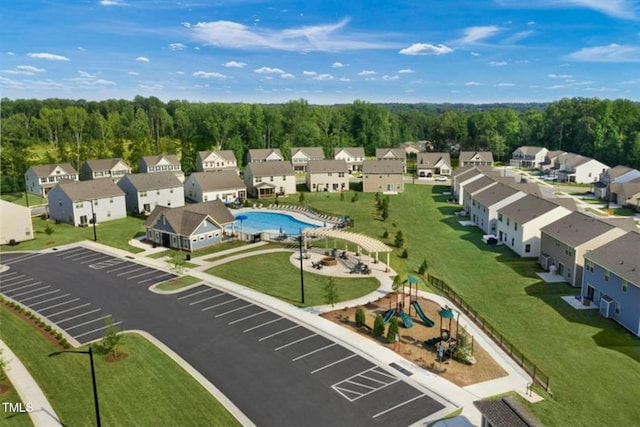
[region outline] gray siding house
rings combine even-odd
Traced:
[[[48,204],[49,214],[52,219],[78,226],[87,226],[95,216],[96,223],[122,218],[126,217],[126,210],[125,193],[114,183],[110,180],[98,180],[67,182],[61,182],[48,193]]]
[[[232,237],[234,233],[235,218],[220,199],[208,202],[191,204],[176,208],[156,207],[145,222],[147,240],[155,245],[160,245],[165,247],[188,251],[192,251],[214,245]]]
[[[176,155],[159,155],[155,156],[145,156],[140,159],[139,164],[139,173],[157,173],[171,171],[179,179],[181,183],[184,182],[185,176],[181,168],[181,163]]]
[[[32,166],[26,171],[25,176],[26,192],[44,197],[59,181],[78,181],[79,177],[78,173],[74,167],[69,163],[56,164],[36,165]]]
[[[185,202],[184,197],[184,186],[174,172],[156,172],[154,173],[147,173],[129,174],[122,178],[117,184],[125,193],[127,211],[139,214],[143,213],[148,214],[157,206],[176,207],[183,206]]]
[[[308,164],[312,161],[320,161],[325,159],[324,152],[322,147],[292,147],[290,151],[292,164],[296,172],[306,172]]]
[[[247,188],[238,175],[235,169],[223,169],[206,172],[195,172],[190,175],[184,185],[184,192],[186,197],[190,200],[198,202],[204,202],[219,199],[225,203],[242,202],[247,198]]]
[[[119,158],[113,158],[111,159],[107,159],[89,160],[85,161],[81,167],[80,174],[80,180],[110,179],[114,182],[116,182],[126,174],[131,174],[131,169],[123,159]]]

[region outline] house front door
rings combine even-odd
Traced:
[[[170,246],[170,235],[167,233],[163,233],[162,236],[162,246],[165,247],[169,248]]]
[[[587,285],[587,293],[586,298],[590,299],[592,302],[594,298],[595,289],[591,285]]]

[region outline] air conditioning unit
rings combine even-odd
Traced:
[[[544,271],[548,270],[549,266],[551,265],[550,260],[551,260],[551,256],[550,255],[545,253],[542,253],[540,254],[539,263]]]
[[[615,302],[612,298],[607,295],[605,295],[600,298],[600,302],[599,311],[602,316],[606,318],[612,318],[613,316],[615,306]]]

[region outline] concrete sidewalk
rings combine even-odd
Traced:
[[[4,342],[0,339],[0,348],[3,358],[8,361],[5,371],[8,378],[13,385],[30,417],[35,427],[59,427],[63,425],[44,394],[27,369]],[[28,404],[32,408],[27,408]]]

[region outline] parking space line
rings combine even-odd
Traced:
[[[282,316],[277,318],[272,320],[253,327],[243,330],[243,333],[246,333],[262,327],[278,321],[283,320]]]
[[[45,285],[45,286],[20,293],[18,293],[14,295],[7,295],[10,297],[14,299],[23,295],[25,295],[42,290],[46,289],[51,287],[51,285]],[[41,282],[37,283],[40,284],[41,284]]]
[[[126,279],[133,279],[146,275],[154,273],[157,273],[157,271],[153,269],[150,269],[150,271],[143,273],[137,275],[131,276],[126,277]]]
[[[176,299],[180,300],[206,292],[211,291],[216,289],[213,288],[207,288],[190,294],[179,297]]]
[[[86,249],[81,247],[76,247],[58,253],[54,255],[57,257],[68,255],[69,253],[80,252],[81,252]]]
[[[5,276],[9,276],[14,275],[19,273],[16,271],[10,271],[8,272],[2,273],[1,277],[2,275],[3,279]]]
[[[304,354],[294,358],[292,361],[297,361],[311,355],[324,350],[328,348],[330,348],[338,344],[336,343],[335,342]]]
[[[64,305],[69,303],[78,301],[81,298],[75,298],[71,300],[70,300],[60,303],[55,304],[51,306],[46,307],[38,310],[40,312],[42,312],[50,309],[55,308],[59,306]],[[64,295],[62,296],[54,297],[54,299],[61,298],[59,297],[64,297]],[[71,294],[66,294],[66,296],[69,296]],[[34,305],[30,306],[33,307],[33,306]]]
[[[315,333],[310,335],[299,339],[281,346],[276,348],[275,351],[278,351],[282,349],[306,340],[319,335],[315,334]]]
[[[376,418],[396,409],[403,406],[408,404],[425,396],[427,395],[423,394],[420,394],[420,395],[401,403],[394,406],[376,414],[372,416],[372,418]]]
[[[229,322],[228,325],[232,325],[249,319],[260,315],[269,312],[266,309],[261,311],[233,321]]]
[[[351,401],[353,401],[357,400],[363,397],[365,397],[380,390],[396,383],[401,381],[398,379],[395,380],[395,381],[385,384],[380,387],[365,393],[364,393]]]
[[[58,324],[66,322],[81,317],[91,314],[95,313],[101,310],[101,309],[98,308],[81,314],[70,317],[60,321],[57,321]]]
[[[39,301],[30,305],[32,308],[38,305],[52,301],[69,296],[70,294],[71,293],[66,293],[68,294],[59,295],[55,297],[49,298],[45,300],[41,301]],[[40,310],[38,311],[43,311],[53,307],[48,307]],[[74,299],[76,300],[71,300],[74,301],[79,300],[79,298]]]
[[[88,260],[80,262],[80,264],[85,264],[96,261],[97,260],[103,259],[107,259],[110,257],[101,254],[95,258],[91,258]]]
[[[367,376],[363,374],[360,374],[359,376],[373,382],[376,382],[380,384],[387,384],[386,382],[373,378]],[[396,377],[391,377],[394,378]]]
[[[48,317],[53,317],[67,312],[75,310],[81,308],[91,305],[91,303],[85,303],[85,304],[68,309],[61,311],[51,315],[46,316]]]
[[[250,303],[249,304],[242,306],[238,308],[233,309],[226,312],[221,313],[214,316],[216,318],[221,317],[228,314],[245,309],[254,305]]]
[[[21,289],[25,289],[31,287],[36,286],[42,283],[41,281],[39,281],[23,286],[17,287],[19,288],[9,290],[7,291],[6,289],[2,289],[3,292],[11,292],[16,291]],[[22,281],[19,283],[23,283],[27,281],[31,281],[34,279],[28,279],[23,281]],[[13,285],[9,285],[9,286],[13,286],[16,284],[11,284]]]
[[[98,318],[80,324],[69,327],[67,327],[64,329],[68,331],[71,330],[76,329],[76,328],[84,326],[88,324],[94,323],[98,321],[104,321],[104,318]]]
[[[213,296],[208,297],[192,302],[188,304],[190,305],[194,305],[202,302],[220,297],[229,294],[223,293],[225,292],[220,292],[220,293]]]
[[[105,325],[105,326],[87,332],[74,336],[74,338],[78,338],[98,331],[103,330],[109,327],[110,326]],[[117,326],[121,324],[122,322],[123,321],[119,321],[114,323],[113,322],[113,326]]]
[[[167,278],[178,277],[174,275],[169,273],[166,273],[159,276],[144,280],[145,281],[147,281],[155,279],[160,280],[160,279],[165,277]]]
[[[3,283],[2,287],[3,291],[6,287],[14,286],[25,282],[33,281],[33,278],[30,277],[23,280],[5,285]],[[20,278],[25,277],[24,275],[17,277]]]
[[[233,299],[208,307],[202,309],[201,311],[206,311],[210,309],[215,308],[219,306],[225,305],[236,301],[240,299],[238,298],[233,298]]]
[[[56,289],[54,290],[33,296],[26,298],[20,300],[19,302],[23,303],[27,301],[29,301],[35,298],[39,298],[43,296],[49,295],[55,293],[60,292],[60,290],[58,289]]]
[[[323,366],[314,370],[309,373],[314,374],[330,367],[338,364],[342,362],[350,359],[357,356],[356,355],[355,353],[338,360]]]
[[[136,269],[126,271],[122,273],[117,274],[117,276],[122,276],[127,274],[130,273],[141,270],[148,267],[144,266],[141,266],[137,268],[134,268]]]
[[[278,335],[289,331],[300,327],[300,325],[294,325],[290,327],[285,329],[271,334],[260,338],[259,337],[258,341],[263,341]]]
[[[363,384],[353,380],[347,380],[349,381],[344,381],[344,383],[353,384],[360,387],[371,390],[377,390],[377,388]]]
[[[78,260],[88,257],[94,256],[97,254],[93,252],[90,252],[90,253],[82,255],[77,255],[73,254],[69,256],[63,257],[63,259],[67,259],[74,258],[70,260],[74,263],[77,259]]]
[[[24,256],[20,257],[17,257],[9,261],[5,262],[2,263],[5,265],[9,265],[26,260],[37,257],[43,255],[40,253],[37,253],[33,254],[28,254]]]
[[[111,273],[125,268],[129,268],[132,264],[133,263],[127,263],[126,265],[113,269],[105,271],[108,273]]]

